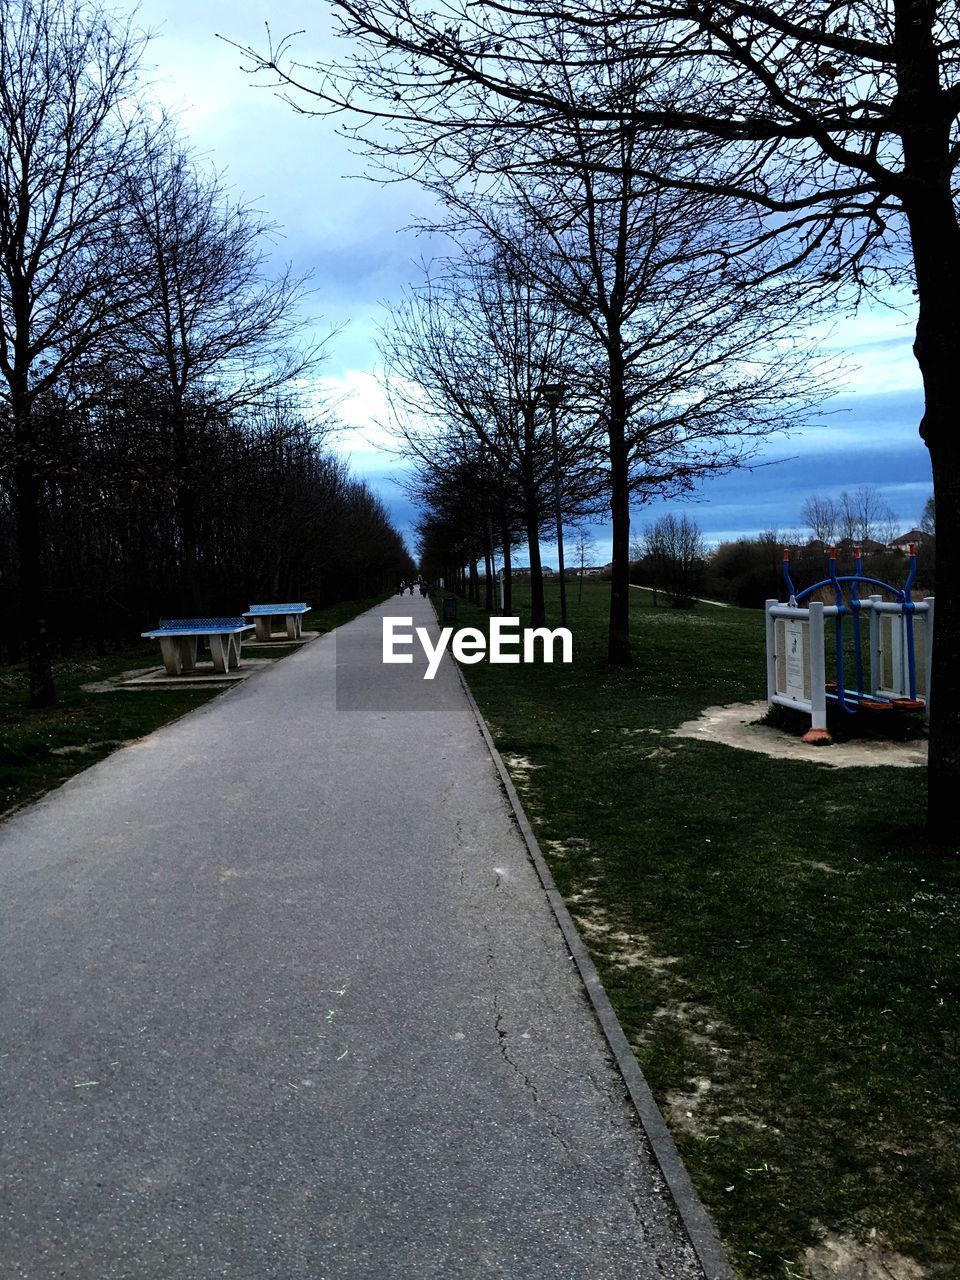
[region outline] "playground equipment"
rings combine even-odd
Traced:
[[[830,549],[828,577],[797,593],[791,580],[789,550],[783,549],[783,571],[789,597],[787,604],[771,599],[766,600],[766,645],[768,706],[780,705],[811,714],[811,726],[803,741],[826,744],[833,740],[827,728],[827,704],[832,701],[845,713],[925,709],[929,717],[934,597],[914,602],[910,594],[916,574],[916,549],[910,544],[908,574],[902,589],[863,574],[861,547],[854,547],[855,565],[852,575],[837,575],[835,547]],[[851,618],[854,687],[849,686],[845,671],[845,618]],[[869,682],[865,689],[861,627],[864,613],[869,622],[868,667]],[[833,619],[832,680],[827,675],[826,619]],[[833,605],[810,599],[806,608],[800,603],[824,588],[833,592]],[[893,599],[875,593],[863,599],[858,591],[863,583],[878,587]]]

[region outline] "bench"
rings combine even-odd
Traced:
[[[308,612],[311,606],[305,603],[296,603],[251,605],[243,617],[254,619],[257,642],[268,642],[272,639],[274,618],[283,618],[287,637],[292,640],[300,639],[302,635],[302,616]]]
[[[164,667],[168,675],[174,676],[195,672],[198,641],[202,638],[206,639],[212,656],[214,669],[219,674],[239,667],[241,645],[243,634],[254,629],[253,624],[245,623],[242,617],[161,619],[158,628],[141,634],[144,638],[159,639]]]

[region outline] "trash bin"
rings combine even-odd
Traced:
[[[455,621],[457,616],[457,602],[456,598],[448,597],[443,599],[442,606],[442,619],[444,622],[451,621]]]

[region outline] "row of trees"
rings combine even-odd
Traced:
[[[80,632],[127,634],[163,613],[236,605],[253,591],[315,592],[331,562],[322,546],[324,526],[339,537],[355,526],[370,532],[361,553],[373,565],[389,543],[391,577],[402,549],[378,504],[327,456],[319,428],[306,422],[284,390],[311,372],[322,352],[295,343],[306,283],[287,272],[271,278],[265,270],[270,227],[252,210],[230,199],[217,177],[192,159],[169,120],[158,120],[139,83],[146,40],[128,21],[83,0],[0,0],[0,546],[0,586],[27,642],[32,703],[42,706],[55,698],[48,639],[52,629],[64,643]],[[332,582],[365,576],[341,563]]]
[[[812,538],[827,545],[843,542],[880,542],[888,546],[900,531],[896,515],[874,487],[861,487],[852,493],[843,490],[838,499],[822,495],[812,495],[805,500],[801,509],[801,517]]]
[[[44,484],[41,519],[43,566],[48,609],[46,641],[53,652],[127,641],[164,616],[235,614],[257,600],[309,599],[314,605],[381,592],[391,584],[399,567],[408,571],[413,564],[381,504],[326,447],[323,434],[285,399],[225,412],[210,405],[190,410],[190,483],[201,497],[194,515],[195,551],[187,579],[177,492],[170,481],[176,472],[176,441],[170,414],[148,388],[123,385],[101,390],[95,399],[80,406],[60,405],[44,431],[48,442],[56,442],[57,470]],[[0,613],[16,617],[20,592],[15,518],[10,492],[0,484]],[[24,636],[16,627],[4,631],[7,661],[20,661]]]
[[[720,256],[735,213],[723,200],[708,209],[688,194],[658,193],[632,176],[641,138],[628,130],[613,149],[602,139],[579,136],[581,163],[561,171],[545,161],[533,174],[506,170],[495,184],[468,190],[436,173],[429,182],[448,214],[431,229],[446,231],[456,250],[432,267],[393,314],[383,336],[387,383],[405,455],[416,464],[412,493],[430,514],[430,555],[489,565],[498,550],[508,573],[517,534],[527,543],[535,623],[545,616],[539,539],[555,531],[558,506],[564,521],[607,514],[613,529],[612,588],[608,656],[612,663],[629,663],[630,506],[688,491],[698,478],[742,464],[765,434],[792,424],[821,391],[816,370],[796,336],[802,313],[808,315],[820,291],[763,284],[765,251],[715,272],[705,265]],[[447,548],[436,547],[440,530],[446,530]]]
[[[534,215],[548,205],[557,184],[575,194],[577,225],[609,213],[607,231],[630,229],[629,202],[640,193],[641,220],[665,201],[690,199],[709,231],[723,227],[712,245],[677,246],[674,261],[695,259],[714,280],[731,271],[752,299],[799,279],[841,292],[852,302],[891,283],[913,287],[917,301],[916,355],[925,387],[925,412],[919,429],[930,451],[940,537],[953,546],[960,536],[960,459],[956,428],[960,271],[957,174],[960,163],[960,3],[956,0],[787,0],[774,6],[757,0],[632,0],[615,8],[599,0],[451,0],[439,10],[405,0],[332,0],[351,49],[310,74],[285,42],[266,52],[249,51],[253,69],[265,70],[305,108],[353,113],[359,123],[390,120],[391,129],[366,132],[366,143],[391,172],[415,171],[456,201],[499,192],[504,178],[526,192]],[[577,258],[594,277],[602,263],[603,299],[591,294],[588,306],[604,357],[609,478],[615,546],[610,658],[623,659],[627,542],[623,511],[629,499],[631,431],[619,305],[626,297],[626,267],[645,266],[647,244],[587,233]],[[956,577],[940,564],[929,777],[931,830],[960,844],[960,818],[952,801],[960,782],[960,602]],[[562,201],[549,209],[550,230],[566,231]]]

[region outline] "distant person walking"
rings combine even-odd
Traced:
[[[406,586],[405,580],[401,579],[399,586],[399,594],[401,597],[405,594]]]

